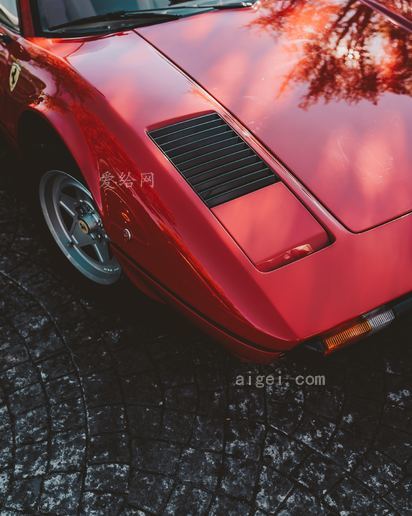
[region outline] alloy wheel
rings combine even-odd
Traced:
[[[68,260],[86,277],[97,284],[110,285],[114,283],[120,278],[121,268],[118,262],[111,252],[108,238],[103,226],[102,221],[91,194],[83,184],[71,176],[61,171],[53,170],[44,174],[40,182],[39,189],[41,207],[47,225],[55,241]]]

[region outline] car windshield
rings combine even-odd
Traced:
[[[234,0],[192,0],[194,1],[180,0],[37,0],[38,14],[41,28],[46,31],[54,28],[76,23],[77,20],[100,18],[124,11],[126,13],[136,13],[136,11],[145,11],[171,9],[175,10],[178,8],[189,8],[216,5],[217,7],[232,4]]]

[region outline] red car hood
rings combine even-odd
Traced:
[[[270,0],[254,8],[214,12],[141,29],[136,31],[211,94],[247,128],[351,231],[361,232],[412,211],[412,67],[409,58],[412,51],[412,38],[406,15],[403,25],[397,25],[386,16],[362,3],[345,0]]]

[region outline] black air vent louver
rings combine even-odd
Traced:
[[[216,112],[177,123],[151,132],[150,136],[200,197],[210,208],[272,184],[279,180],[277,176],[266,164],[226,122]]]

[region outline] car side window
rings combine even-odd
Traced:
[[[19,18],[17,0],[0,0],[0,24],[3,24],[15,30],[19,30]]]

